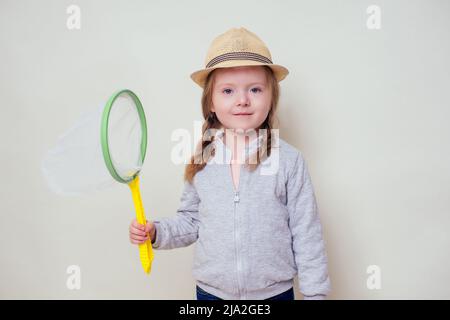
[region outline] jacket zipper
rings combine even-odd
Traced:
[[[234,200],[233,198],[234,206],[234,218],[235,228],[234,232],[235,250],[237,269],[238,293],[239,297],[245,297],[245,291],[241,284],[240,277],[240,270],[242,269],[242,265],[241,260],[239,255],[238,244],[239,239],[240,241],[239,230],[239,225],[237,222],[238,218],[237,213],[237,203],[240,203],[239,188],[241,187],[242,165],[240,165],[240,170],[238,182],[238,188],[234,188],[233,179],[232,164],[230,164],[229,168],[228,168],[231,180],[232,189],[234,192]]]
[[[236,208],[239,201],[239,191],[235,191],[234,202],[234,211],[235,231],[235,252],[236,256],[237,272],[238,290],[239,298],[241,295],[240,272],[240,260],[238,250],[238,246],[239,236],[238,232],[239,232],[238,222]]]
[[[237,212],[237,205],[240,201],[239,189],[240,187],[242,171],[240,169],[238,189],[233,188],[234,192],[234,208],[235,230],[235,249],[237,268],[238,291],[239,297],[243,296],[245,300],[245,293],[244,289],[241,284],[240,279],[240,273],[242,269],[242,262],[240,258],[238,247],[238,242],[240,241],[239,226]],[[230,168],[231,177],[233,180],[231,166]]]

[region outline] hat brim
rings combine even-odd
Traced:
[[[193,72],[190,76],[192,80],[196,83],[202,88],[204,89],[205,81],[209,73],[216,69],[221,68],[229,68],[243,66],[266,66],[270,67],[273,71],[276,78],[278,82],[283,80],[289,73],[288,69],[280,65],[274,64],[269,64],[261,62],[249,60],[230,60],[219,63],[213,67],[203,69]]]

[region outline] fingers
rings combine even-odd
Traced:
[[[136,245],[140,245],[145,243],[147,241],[142,241],[130,240],[131,243]]]
[[[130,237],[130,242],[133,244],[138,244],[136,245],[143,244],[147,241],[148,241],[148,237],[146,240],[138,240],[131,238]]]
[[[138,235],[145,235],[146,231],[145,230],[145,226],[141,224],[138,223],[135,218],[130,226],[129,230],[131,234],[132,233]]]
[[[150,239],[150,238],[148,234],[143,235],[137,235],[130,233],[129,236],[131,242],[136,244],[137,243],[142,244],[140,243],[144,243]]]
[[[140,224],[134,219],[131,224],[129,230],[129,232],[130,242],[134,244],[142,244],[149,240],[149,236],[148,232],[145,231],[145,226],[141,224]]]
[[[135,219],[132,222],[131,227],[136,228],[134,229],[139,229],[144,231],[145,230],[145,226],[141,224]]]
[[[129,231],[131,232],[129,233],[137,236],[144,236],[148,233],[143,230],[131,227]]]

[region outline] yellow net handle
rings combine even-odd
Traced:
[[[136,217],[139,224],[145,225],[147,220],[146,220],[142,203],[139,186],[139,176],[136,176],[136,178],[130,182],[128,184],[131,190],[133,200],[136,212]],[[139,251],[141,263],[144,270],[147,274],[150,274],[152,262],[154,257],[151,242],[151,237],[149,236],[150,239],[144,243],[139,245]]]

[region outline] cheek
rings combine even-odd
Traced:
[[[258,122],[259,121],[264,121],[266,118],[270,110],[270,101],[266,101],[260,105],[255,112],[255,114]]]
[[[229,102],[225,99],[221,97],[218,96],[212,99],[215,110],[218,113],[225,113],[230,109],[229,106]]]
[[[212,101],[215,106],[219,106],[220,105],[224,103],[221,101],[223,101],[222,97],[218,94],[213,94],[212,99]]]
[[[271,90],[267,91],[261,96],[261,102],[265,105],[269,106],[272,98],[272,95],[270,91]]]
[[[255,97],[254,103],[259,114],[260,113],[268,113],[270,109],[271,105],[271,95],[267,95],[262,95],[256,98]]]
[[[268,114],[268,111],[262,110],[261,110],[256,113],[255,121],[256,120],[258,122],[263,122],[266,118]]]

